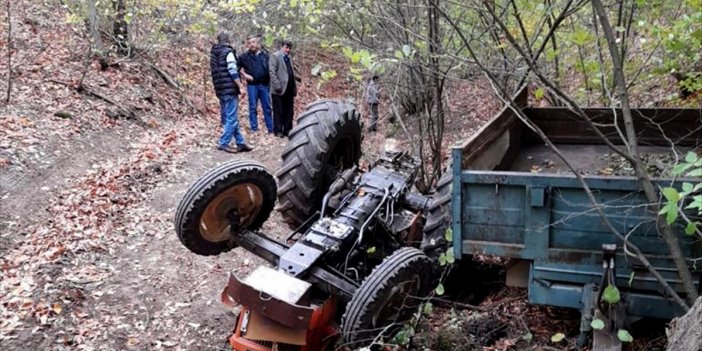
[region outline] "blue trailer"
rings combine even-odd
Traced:
[[[598,298],[606,284],[616,284],[622,296],[618,315],[629,321],[641,317],[670,318],[681,315],[682,309],[664,293],[659,283],[636,258],[626,254],[623,243],[609,230],[589,200],[581,184],[549,148],[520,121],[511,108],[505,107],[472,137],[451,150],[451,162],[437,189],[437,205],[433,207],[427,225],[430,230],[442,230],[442,220],[453,230],[452,247],[455,258],[465,258],[475,255],[492,255],[512,259],[507,274],[507,285],[526,287],[530,303],[581,309],[583,336],[590,330],[590,322],[598,310]],[[515,100],[525,113],[585,176],[586,181],[614,227],[639,248],[670,285],[684,297],[684,290],[668,248],[657,230],[657,217],[651,210],[634,176],[592,175],[613,173],[607,162],[613,160],[612,152],[574,112],[564,108],[525,108],[526,95],[523,91]],[[642,153],[651,157],[671,155],[671,141],[681,150],[699,147],[702,136],[702,109],[639,109],[633,111]],[[614,122],[621,122],[620,111],[609,109],[585,109],[586,114],[596,123],[612,142],[622,144]],[[682,224],[676,223],[673,228],[679,236],[682,252],[688,258],[698,292],[700,285],[700,268],[691,260],[702,256],[702,242],[684,234]],[[668,178],[656,178],[654,184],[662,186],[677,184]],[[601,349],[617,349],[617,345],[595,347]],[[625,323],[620,317],[616,324]]]

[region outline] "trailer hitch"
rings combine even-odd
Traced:
[[[593,338],[593,351],[620,351],[622,347],[621,342],[617,336],[617,332],[626,324],[626,313],[625,302],[621,300],[614,302],[609,302],[603,298],[606,289],[610,286],[616,287],[616,254],[617,248],[616,244],[602,244],[602,264],[603,270],[599,286],[591,283],[585,285],[581,301],[583,305],[580,332],[577,342],[577,347],[581,348],[586,345],[588,333],[592,332]],[[601,320],[600,328],[593,328],[593,320]]]

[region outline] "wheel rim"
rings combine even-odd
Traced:
[[[413,299],[418,293],[421,283],[421,279],[418,274],[414,274],[407,280],[393,286],[388,296],[382,305],[372,317],[372,323],[374,327],[380,325],[385,325],[396,322],[398,318],[405,309],[406,311],[407,301]]]
[[[228,240],[231,237],[229,216],[234,212],[239,218],[239,228],[246,228],[253,222],[258,215],[262,207],[263,201],[263,196],[259,187],[250,183],[246,183],[233,186],[220,194],[212,201],[208,205],[201,216],[200,223],[200,233],[203,238],[210,242],[220,242]]]

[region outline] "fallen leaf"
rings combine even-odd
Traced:
[[[128,337],[127,344],[129,346],[135,346],[139,344],[140,342],[137,338],[131,337],[129,339]]]
[[[62,307],[59,303],[55,303],[52,305],[52,309],[56,314],[60,314],[62,311]]]

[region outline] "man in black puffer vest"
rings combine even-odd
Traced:
[[[223,128],[223,133],[219,141],[218,149],[230,153],[251,151],[253,149],[246,144],[239,128],[238,115],[238,97],[240,93],[245,94],[246,92],[239,78],[239,74],[236,59],[236,52],[231,46],[231,42],[230,35],[226,32],[221,32],[217,37],[218,43],[213,45],[210,55],[210,61],[211,75],[216,94],[220,102],[221,114],[221,121]],[[228,145],[234,136],[237,147],[238,148],[234,149]]]

